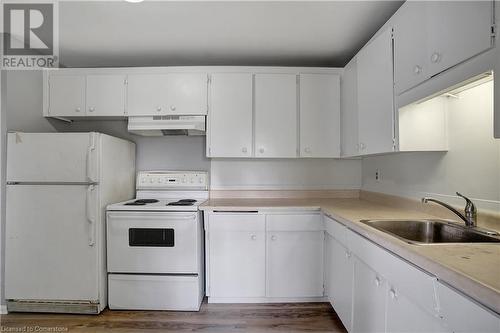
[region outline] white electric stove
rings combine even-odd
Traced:
[[[137,177],[137,191],[135,199],[107,206],[107,259],[109,308],[114,309],[143,310],[165,310],[198,311],[204,295],[203,266],[203,218],[198,206],[208,198],[208,176],[206,172],[192,171],[149,171],[139,173]]]

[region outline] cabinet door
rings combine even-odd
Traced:
[[[128,75],[127,95],[128,103],[127,102],[128,114],[130,116],[146,116],[161,115],[167,113],[166,106],[167,104],[166,99],[167,79],[167,75],[137,74],[137,75]]]
[[[207,113],[208,103],[207,95],[208,83],[208,77],[206,73],[176,73],[167,75],[166,98],[167,103],[166,108],[166,113],[171,114],[194,115],[204,115]]]
[[[447,331],[459,333],[474,332],[480,333],[495,332],[500,332],[500,317],[483,308],[471,300],[446,286],[441,283],[437,283],[437,292],[440,305],[440,314],[443,319],[443,324]]]
[[[354,58],[344,69],[341,80],[341,151],[341,156],[354,156],[359,154],[358,119],[357,81],[357,60]]]
[[[427,8],[428,46],[428,60],[430,63],[430,74],[431,76],[443,71],[488,49],[492,46],[492,35],[491,31],[493,12],[493,1],[430,1],[425,3]]]
[[[230,298],[265,297],[265,244],[265,221],[263,215],[247,214],[224,214],[220,215],[209,215],[209,273],[210,297]]]
[[[323,231],[268,231],[267,236],[267,297],[319,297],[323,296]]]
[[[86,115],[85,108],[85,75],[53,75],[49,77],[49,96],[48,115],[55,117],[63,117],[84,116]]]
[[[296,93],[297,87],[295,75],[287,74],[256,74],[255,79],[255,157],[291,158],[297,156],[297,102]]]
[[[500,139],[500,84],[496,83],[495,85],[494,83],[494,137],[498,139]],[[497,58],[496,69],[495,73],[500,73],[500,46],[497,46],[496,49],[497,56],[495,57]],[[499,13],[499,17],[500,15],[500,0],[499,3],[496,5],[498,9],[497,10]],[[500,39],[498,36],[499,41],[496,43],[500,43]]]
[[[86,96],[87,116],[125,116],[125,85],[126,75],[88,75],[86,79]]]
[[[415,332],[429,333],[434,332],[446,332],[442,327],[440,319],[431,314],[432,309],[424,309],[418,305],[394,288],[389,286],[387,293],[386,322],[386,332],[390,333]]]
[[[300,74],[300,122],[300,157],[340,157],[340,80],[338,75],[314,74]]]
[[[209,157],[248,157],[252,156],[252,129],[253,117],[252,112],[253,108],[252,93],[252,74],[238,73],[231,73],[221,74],[212,74],[211,79],[211,104],[208,121],[210,140]]]
[[[395,90],[398,95],[422,82],[429,77],[428,69],[427,50],[427,27],[424,23],[426,19],[426,6],[425,2],[419,1],[408,1],[403,4],[395,17],[394,36],[394,50]]]
[[[329,283],[331,284],[330,298],[333,303],[333,307],[347,330],[350,331],[352,326],[353,285],[353,273],[354,267],[350,252],[340,244],[337,240],[333,238],[331,249],[331,261],[332,269],[330,273],[330,279]]]
[[[360,154],[371,154],[389,152],[393,151],[394,114],[393,105],[393,72],[392,49],[392,29],[387,29],[368,44],[365,48],[361,50],[357,57],[358,93],[358,112],[359,136]]]
[[[355,259],[354,267],[353,308],[353,318],[352,320],[354,332],[385,332],[385,316],[386,288],[386,284],[384,280],[381,276],[360,260]]]

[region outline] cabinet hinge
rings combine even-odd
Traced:
[[[129,84],[128,83],[128,79],[125,79],[124,82],[125,85]]]
[[[393,146],[393,150],[396,150],[396,140],[393,136],[392,140]]]
[[[491,27],[491,37],[496,37],[496,31],[497,29],[496,24],[492,24]]]

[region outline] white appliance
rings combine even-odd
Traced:
[[[206,172],[190,171],[150,171],[139,173],[137,177],[137,198],[108,206],[107,211],[107,249],[109,304],[109,309],[198,311],[204,296],[204,267],[203,218],[198,206],[208,198],[208,176]]]
[[[165,115],[163,116],[130,116],[128,119],[128,131],[134,134],[144,136],[155,136],[178,135],[205,135],[205,116],[173,115]]]
[[[105,245],[105,208],[107,204],[132,197],[134,193],[135,167],[135,143],[98,133],[8,133],[7,144],[6,234],[5,293],[8,311],[87,313],[99,313],[107,304],[107,293]]]

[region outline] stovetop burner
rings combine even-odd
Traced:
[[[137,206],[143,206],[149,203],[156,203],[159,201],[156,199],[139,199],[132,202],[127,203],[124,205]]]
[[[197,201],[193,199],[182,199],[175,202],[170,202],[166,205],[171,206],[192,206]]]

